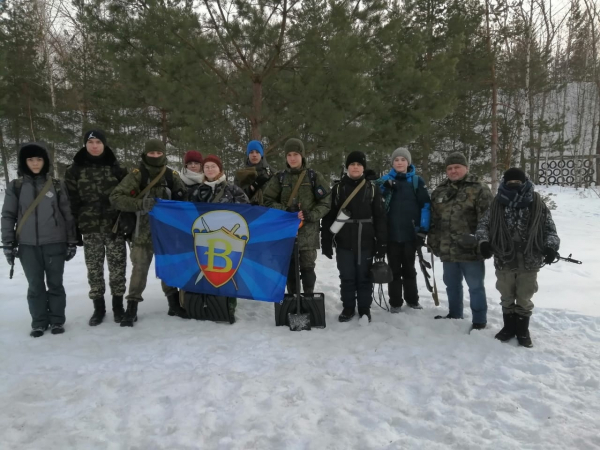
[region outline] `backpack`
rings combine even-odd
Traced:
[[[374,199],[375,193],[374,191],[376,187],[374,183],[367,179],[365,185],[366,189],[371,188],[371,198],[369,203],[372,204],[372,203]],[[336,182],[333,188],[334,190],[337,185],[338,188],[336,192],[336,196],[335,201],[339,203],[339,185],[341,181]]]

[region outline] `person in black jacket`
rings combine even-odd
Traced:
[[[392,155],[392,168],[390,172],[375,182],[381,189],[388,218],[389,239],[388,252],[388,260],[393,273],[393,280],[388,287],[391,313],[399,313],[404,301],[413,309],[422,309],[419,303],[415,265],[417,246],[424,246],[424,240],[416,234],[418,230],[420,234],[425,234],[429,228],[429,221],[422,225],[421,220],[424,209],[429,209],[431,201],[423,179],[416,174],[415,168],[412,164],[410,152],[404,148],[397,148]]]
[[[385,211],[380,190],[370,181],[366,180],[364,174],[367,164],[365,153],[354,151],[349,154],[346,160],[347,174],[332,188],[332,208],[322,221],[322,254],[332,259],[334,242],[336,249],[336,257],[341,283],[340,287],[343,310],[339,317],[339,322],[347,322],[354,317],[357,303],[360,317],[367,316],[371,322],[370,306],[372,301],[372,282],[370,278],[370,268],[373,256],[384,257],[387,247],[387,227]],[[333,224],[343,224],[342,228],[334,235],[330,229]],[[342,209],[350,218],[343,222],[337,217]],[[360,185],[358,191],[343,209],[342,207],[345,202]]]

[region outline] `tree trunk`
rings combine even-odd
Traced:
[[[1,126],[0,129],[0,150],[2,158],[2,164],[3,166],[5,185],[7,189],[8,185],[8,184],[10,180],[9,178],[8,165],[8,153],[4,145],[3,135],[3,131]]]
[[[492,44],[491,39],[489,1],[486,1],[486,38],[487,48],[490,58],[491,64],[490,68],[491,74],[492,102],[491,109],[491,175],[492,192],[496,192],[498,187],[497,166],[498,132],[497,116],[498,100],[498,89],[496,76],[495,59],[495,54],[492,49]]]
[[[262,105],[262,81],[260,77],[256,76],[253,81],[252,114],[250,118],[251,128],[251,136],[252,140],[261,140],[261,125],[262,119],[261,115]]]

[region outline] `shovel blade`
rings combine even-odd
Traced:
[[[311,325],[310,314],[304,313],[306,314],[296,314],[288,313],[288,317],[289,327],[291,331],[296,331],[311,330]]]

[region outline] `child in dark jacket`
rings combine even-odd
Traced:
[[[420,305],[416,279],[415,261],[417,248],[424,244],[424,239],[418,235],[424,235],[429,229],[429,211],[431,201],[423,179],[416,175],[415,167],[411,163],[411,154],[407,149],[399,148],[392,153],[392,170],[374,183],[381,187],[388,219],[388,261],[393,273],[393,280],[388,287],[388,292],[390,299],[390,312],[398,314],[405,300],[409,307],[416,309],[423,309]]]
[[[75,224],[71,211],[67,191],[63,183],[52,179],[49,174],[49,158],[45,146],[40,143],[28,143],[21,147],[18,157],[19,174],[23,177],[11,182],[7,188],[1,216],[1,231],[4,253],[10,265],[14,265],[15,257],[20,259],[28,284],[27,298],[32,319],[30,336],[41,337],[50,325],[52,334],[60,334],[64,332],[66,297],[63,281],[64,263],[75,257],[77,240],[75,230]],[[39,196],[39,203],[28,213],[29,208]]]
[[[333,244],[336,248],[336,257],[341,283],[340,287],[343,310],[339,317],[339,322],[347,322],[354,317],[357,303],[360,317],[366,316],[371,321],[370,308],[372,300],[372,282],[370,278],[370,267],[374,256],[381,257],[385,256],[387,233],[385,211],[380,190],[370,181],[366,180],[364,173],[367,165],[365,153],[354,151],[349,154],[346,161],[348,172],[333,188],[331,209],[322,221],[322,254],[331,259],[333,255]],[[330,230],[332,226],[342,226],[335,234]],[[350,217],[342,221],[340,210]],[[345,206],[346,201],[352,194],[353,196]]]

